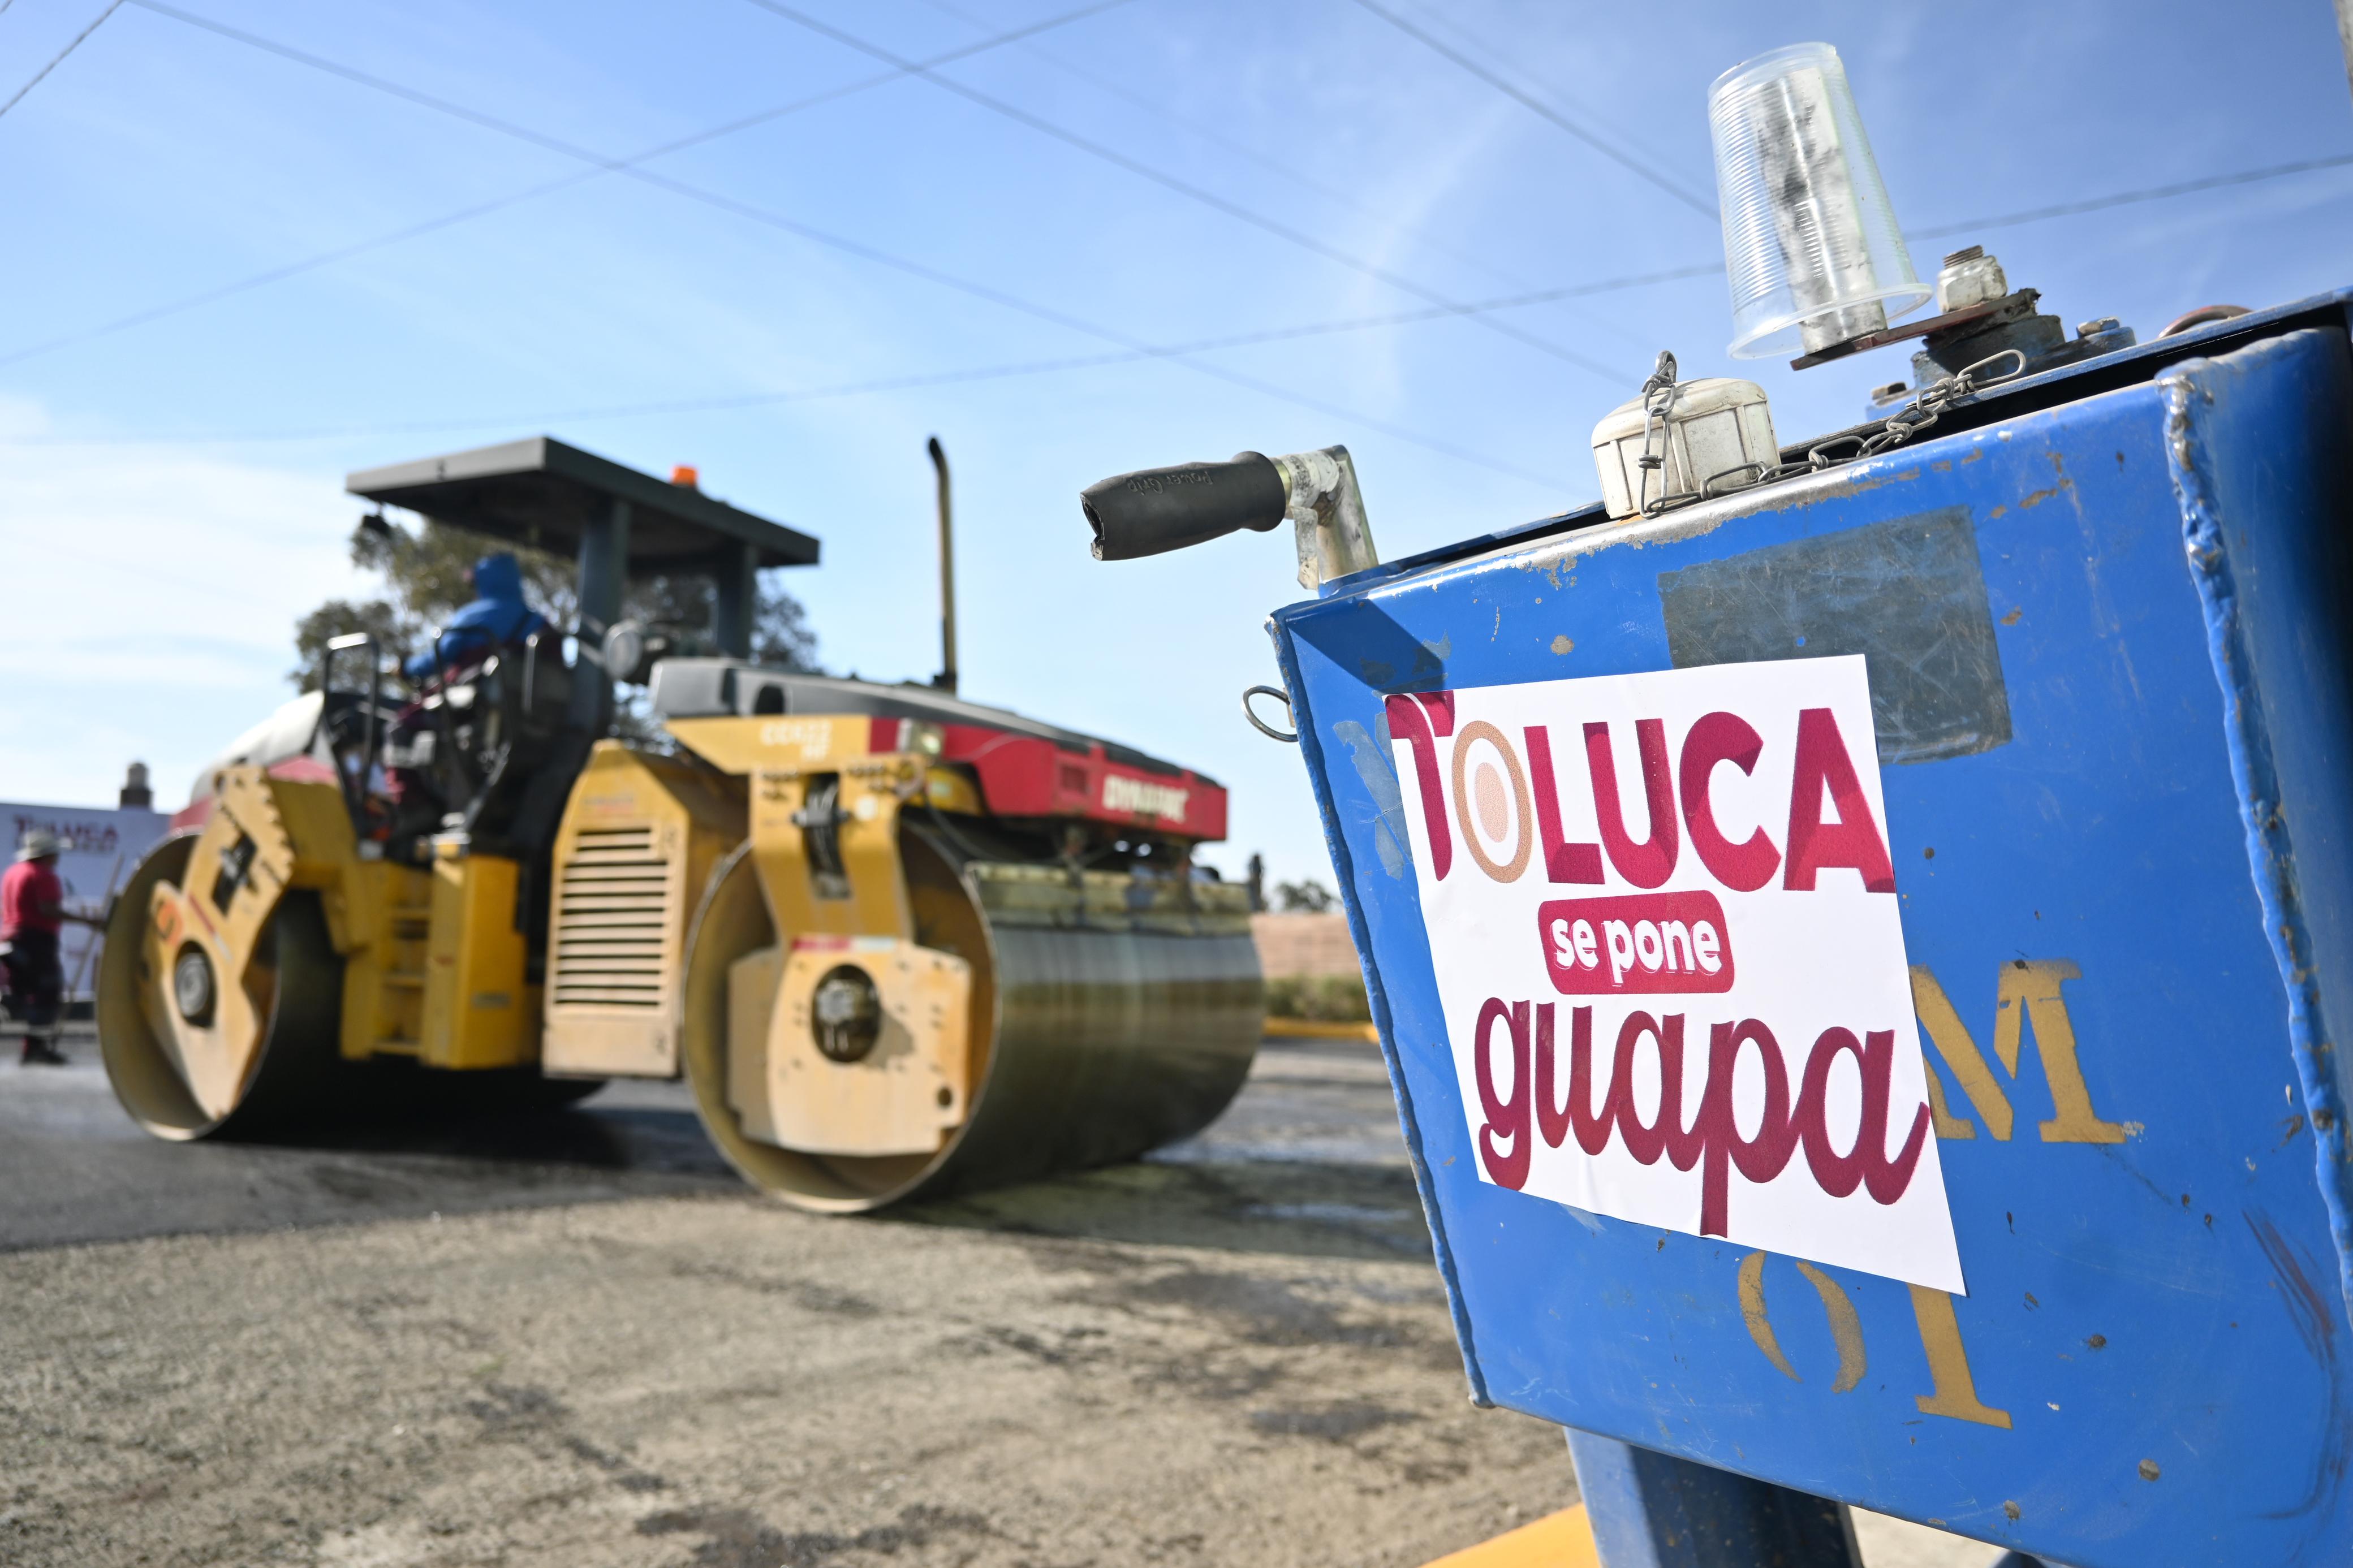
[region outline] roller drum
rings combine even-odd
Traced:
[[[269,919],[252,972],[262,979],[259,1047],[231,1104],[216,1113],[203,1108],[153,1022],[149,1009],[177,1005],[172,973],[159,973],[146,929],[155,888],[183,882],[199,834],[168,837],[141,863],[111,908],[98,963],[96,1014],[102,1062],[119,1102],[145,1131],[166,1141],[266,1138],[365,1120],[557,1108],[596,1091],[603,1080],[548,1080],[531,1069],[433,1073],[400,1058],[349,1059],[339,1049],[345,959],[333,947],[319,897],[306,890],[286,892]]]
[[[747,852],[740,849],[715,874],[688,942],[681,1054],[704,1123],[721,1150],[753,1184],[804,1209],[849,1213],[1116,1163],[1197,1133],[1222,1114],[1246,1079],[1262,1030],[1263,994],[1255,947],[1245,930],[1213,935],[1080,925],[1045,910],[984,913],[984,889],[972,872],[919,832],[901,838],[922,945],[959,955],[974,965],[975,1016],[981,1026],[968,1115],[929,1155],[829,1156],[781,1148],[748,1136],[727,1095],[728,969],[736,960],[778,942]]]
[[[201,1107],[149,1019],[149,1005],[174,1005],[173,997],[147,997],[150,988],[170,989],[174,976],[156,974],[144,930],[153,891],[161,883],[177,883],[185,874],[198,836],[190,833],[167,839],[142,861],[111,909],[98,966],[96,1012],[102,1062],[120,1103],[147,1131],[169,1141],[248,1136],[361,1104],[375,1091],[375,1078],[337,1054],[343,963],[330,942],[317,897],[301,891],[285,896],[270,918],[259,969],[269,976],[260,1047],[232,1107],[216,1115]]]

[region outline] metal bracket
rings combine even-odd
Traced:
[[[1285,517],[1294,524],[1300,584],[1313,591],[1329,580],[1378,564],[1350,454],[1343,445],[1271,458],[1287,493]]]

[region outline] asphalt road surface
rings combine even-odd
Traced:
[[[1558,1430],[1514,1413],[1472,1409],[1377,1057],[1364,1046],[1269,1044],[1241,1100],[1209,1132],[1145,1163],[866,1219],[815,1219],[752,1194],[711,1151],[676,1085],[615,1085],[573,1110],[269,1145],[164,1145],[138,1131],[116,1108],[85,1042],[68,1069],[0,1068],[0,1558],[10,1564],[707,1565],[727,1568],[1419,1565],[1576,1500]],[[1989,1550],[1865,1518],[1872,1568],[1978,1568]]]

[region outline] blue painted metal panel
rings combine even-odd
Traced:
[[[1567,1438],[1597,1550],[1604,1568],[1862,1568],[1848,1510],[1837,1502],[1573,1429]]]
[[[1533,536],[1352,579],[1275,616],[1274,636],[1366,975],[1476,1398],[1771,1481],[1934,1523],[2084,1568],[2344,1562],[2353,1543],[2353,1387],[2347,1383],[2347,1074],[2328,1026],[2353,1009],[2353,697],[2346,689],[2353,373],[2340,316],[2308,305],[2220,356],[2052,382],[2005,421],[1820,477],[1632,526]],[[1673,668],[1662,577],[1792,547],[1812,560],[1959,508],[1975,537],[2008,739],[1883,767],[1908,957],[1951,1006],[1926,1032],[1950,1110],[1940,1154],[1970,1294],[1956,1300],[1842,1269],[1815,1286],[1786,1259],[1761,1260],[1762,1308],[1743,1315],[1741,1247],[1596,1216],[1481,1182],[1436,989],[1384,716],[1384,694]],[[1847,637],[1907,647],[1846,600]],[[1861,1342],[1833,1336],[1832,1295],[1852,1306]],[[2013,1074],[1999,1059],[2004,1020],[2021,1047]],[[1883,613],[1900,623],[1908,595],[1887,582]],[[1956,1058],[1988,1065],[1972,1095]],[[1873,684],[1906,678],[1876,659]]]

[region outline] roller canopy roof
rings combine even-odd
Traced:
[[[731,546],[752,546],[761,568],[816,564],[820,552],[818,540],[701,493],[693,487],[673,484],[544,436],[353,473],[346,477],[347,490],[377,502],[407,509],[446,523],[523,545],[571,555],[588,524],[603,521],[616,499],[631,504],[627,565],[632,574],[693,570],[729,554]]]

